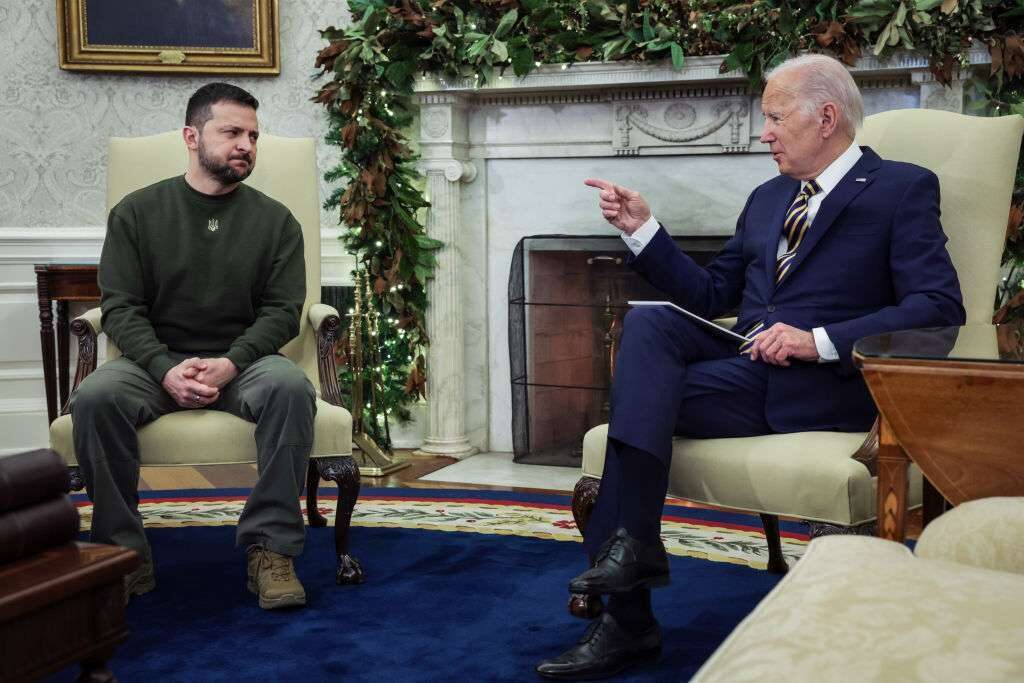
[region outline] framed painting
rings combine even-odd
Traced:
[[[67,70],[123,72],[153,72],[199,74],[227,74],[276,75],[280,74],[279,23],[278,0],[57,0],[57,20],[60,68]]]

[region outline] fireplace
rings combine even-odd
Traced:
[[[514,250],[509,279],[509,342],[512,395],[512,431],[515,462],[579,467],[582,451],[582,439],[587,430],[608,420],[609,389],[623,316],[629,299],[660,299],[665,297],[625,266],[629,251],[617,236],[592,236],[549,235],[523,238]],[[677,237],[676,244],[699,263],[704,264],[721,248],[726,238],[704,237]]]

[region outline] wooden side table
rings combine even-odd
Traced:
[[[48,416],[48,422],[53,423],[67,403],[70,385],[69,366],[69,322],[68,315],[69,301],[99,301],[100,294],[97,278],[98,266],[94,264],[73,264],[51,263],[35,265],[40,325],[40,334]],[[53,301],[57,301],[57,315],[56,354],[54,347],[54,326]],[[58,377],[59,381],[59,405],[58,400]]]
[[[84,543],[71,543],[0,567],[0,681],[36,680],[77,662],[82,665],[82,681],[115,681],[105,664],[128,635],[124,622],[124,576],[140,564],[138,553],[122,547]]]
[[[907,466],[913,461],[927,480],[952,505],[984,497],[1024,495],[1024,460],[1019,447],[1024,421],[1024,345],[1019,328],[988,325],[901,331],[859,339],[853,351],[880,413],[878,468],[878,535],[896,541],[904,540],[908,483]]]

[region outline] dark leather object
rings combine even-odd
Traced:
[[[73,541],[79,530],[79,515],[76,507],[67,494],[61,494],[46,501],[0,513],[0,564],[10,562]]]
[[[67,465],[57,453],[48,449],[41,449],[0,458],[0,512],[15,509],[53,498],[58,494],[69,491],[69,478]]]
[[[653,588],[667,585],[670,581],[667,555],[662,543],[645,543],[630,536],[624,528],[620,528],[601,546],[595,565],[572,580],[569,586],[570,592],[591,595],[627,592],[639,588]]]
[[[661,633],[657,622],[640,634],[631,634],[620,627],[613,617],[606,612],[591,623],[584,635],[576,645],[557,657],[541,662],[536,668],[537,673],[544,678],[559,680],[583,680],[613,676],[633,666],[655,662],[661,654]]]

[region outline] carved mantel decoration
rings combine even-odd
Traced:
[[[430,338],[427,391],[431,418],[424,450],[461,457],[478,450],[512,451],[505,287],[514,244],[523,236],[548,233],[601,234],[606,228],[575,192],[580,179],[606,168],[620,174],[628,158],[649,157],[651,162],[630,167],[628,174],[665,156],[686,164],[690,176],[728,177],[727,188],[708,180],[681,211],[704,210],[694,221],[708,235],[729,234],[745,193],[775,172],[759,135],[761,127],[760,96],[748,88],[746,76],[738,71],[719,73],[722,57],[690,57],[678,72],[668,63],[579,63],[567,68],[545,64],[520,79],[507,74],[479,88],[473,78],[451,82],[427,73],[418,79],[420,169],[426,176],[429,236],[443,241],[436,276],[429,286],[427,325]],[[926,56],[902,52],[883,62],[873,57],[864,57],[850,70],[864,94],[866,114],[895,108],[920,107],[962,111],[963,85],[976,69],[988,71],[989,52],[980,44],[970,51],[968,63],[947,88],[931,76]],[[540,193],[520,197],[512,188],[526,185]],[[695,170],[694,163],[709,169],[710,175]]]

